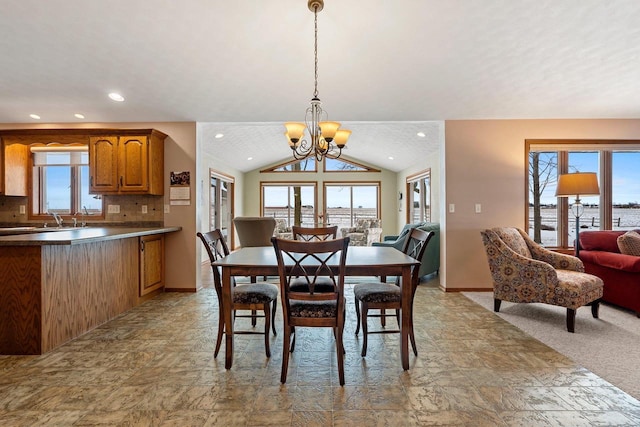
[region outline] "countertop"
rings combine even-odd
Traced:
[[[52,227],[50,231],[46,231],[35,233],[0,236],[0,246],[31,246],[54,245],[71,245],[126,238],[148,235],[169,233],[182,230],[182,227],[103,227],[69,228],[59,230]]]

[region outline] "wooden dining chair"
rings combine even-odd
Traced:
[[[355,334],[358,335],[362,323],[363,340],[361,356],[365,358],[367,350],[367,335],[375,333],[399,333],[399,330],[389,330],[385,329],[369,331],[367,327],[367,317],[380,317],[395,316],[399,325],[400,321],[399,312],[402,300],[402,295],[398,276],[394,285],[383,282],[371,282],[354,285],[354,293],[356,306],[357,322]],[[420,260],[435,232],[428,232],[414,228],[410,233],[405,242],[403,252],[417,260]],[[420,278],[420,263],[412,267],[411,278],[411,283],[405,285],[411,286],[410,323],[409,335],[414,353],[417,357],[417,350],[413,328],[413,300]],[[368,314],[369,309],[380,309],[380,314]],[[394,310],[395,314],[386,314],[386,309]]]
[[[325,240],[336,239],[337,234],[338,226],[319,227],[307,227],[297,226],[293,225],[292,228],[293,240],[312,241],[318,241]]]
[[[281,384],[286,382],[290,352],[294,351],[295,343],[296,327],[329,327],[333,329],[336,343],[336,351],[340,386],[344,384],[344,356],[343,335],[345,315],[344,283],[346,258],[349,238],[336,239],[311,242],[281,239],[274,237],[272,241],[276,254],[280,284],[284,323],[283,355],[281,373]],[[318,279],[327,277],[333,282],[333,290],[329,292],[316,292],[315,285]],[[305,289],[291,289],[290,284],[294,280],[305,280],[307,285]],[[337,271],[328,265],[329,259],[338,260]],[[292,334],[294,341],[291,341]]]
[[[265,350],[267,358],[271,356],[269,341],[269,330],[271,326],[274,335],[276,335],[275,323],[274,323],[277,304],[278,286],[265,282],[236,285],[234,278],[232,277],[231,297],[233,314],[232,319],[239,317],[251,318],[253,326],[256,317],[265,319],[264,332],[243,330],[234,330],[234,334],[263,334],[265,338]],[[224,324],[221,273],[218,267],[212,264],[217,260],[229,254],[229,250],[220,228],[206,233],[196,233],[204,245],[210,259],[214,280],[214,285],[218,300],[219,309],[218,330],[214,358],[218,355],[225,330]],[[251,310],[253,314],[237,314],[237,310]],[[263,311],[265,315],[256,315],[257,310]]]

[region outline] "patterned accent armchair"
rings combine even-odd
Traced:
[[[283,219],[276,219],[276,225],[275,229],[274,236],[279,238],[292,240],[293,238],[292,228],[288,225],[287,220]]]
[[[550,251],[534,242],[525,232],[517,228],[493,228],[481,232],[494,284],[494,312],[499,311],[502,300],[518,303],[528,303],[537,302],[550,304],[567,308],[567,331],[574,332],[576,310],[581,306],[590,305],[593,317],[598,318],[599,303],[603,293],[603,283],[601,279],[593,275],[585,273],[582,261],[575,257]]]
[[[382,232],[381,223],[381,219],[358,219],[355,227],[340,228],[341,237],[350,237],[350,246],[371,246],[373,242],[379,242]]]

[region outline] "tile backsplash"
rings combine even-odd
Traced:
[[[164,196],[139,195],[103,195],[104,220],[87,216],[83,219],[90,225],[104,225],[159,226],[163,225],[164,216],[163,212],[164,206]],[[0,196],[0,225],[9,226],[28,224],[43,226],[42,219],[34,220],[28,220],[28,213],[20,214],[20,206],[28,207],[28,197]],[[108,205],[119,205],[120,213],[107,213]],[[49,226],[55,225],[53,218],[47,221]],[[147,206],[147,213],[142,213],[143,204]]]

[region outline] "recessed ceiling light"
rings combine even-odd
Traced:
[[[41,119],[41,117],[39,115],[35,114],[31,114],[29,115],[32,119],[36,119],[37,120]]]
[[[249,161],[253,160],[253,157],[248,157],[247,160]]]
[[[424,137],[427,135],[423,132],[418,132],[417,135],[419,137]]]
[[[223,137],[225,135],[221,133],[217,133],[215,136],[216,139],[219,139]]]
[[[109,98],[113,100],[118,102],[122,102],[124,101],[124,97],[117,93],[113,92],[108,94]]]
[[[387,158],[390,160],[394,160],[394,157],[390,156]]]
[[[77,113],[73,115],[75,116],[73,117],[75,117],[79,119],[83,119],[86,117],[83,114]]]

